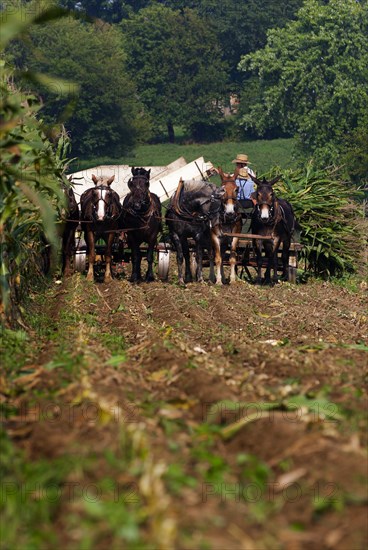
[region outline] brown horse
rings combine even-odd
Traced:
[[[264,249],[267,260],[264,283],[271,284],[271,270],[273,267],[273,282],[277,282],[278,254],[279,247],[282,243],[282,278],[287,281],[288,277],[289,253],[291,241],[297,222],[291,205],[288,201],[276,197],[273,186],[281,177],[280,175],[269,182],[265,179],[261,180],[251,176],[252,179],[257,186],[254,196],[256,201],[255,208],[252,215],[251,232],[258,235],[267,236],[273,238],[268,240],[254,239],[254,246],[257,258],[257,277],[256,281],[259,285],[262,281],[261,274],[263,260],[262,259],[262,250]]]
[[[94,277],[94,265],[96,256],[95,249],[95,243],[100,237],[104,240],[106,244],[105,258],[106,266],[104,278],[104,282],[110,282],[112,278],[111,271],[112,247],[115,236],[120,224],[121,208],[119,195],[110,188],[115,176],[109,178],[105,176],[96,177],[92,174],[92,179],[96,187],[86,190],[81,196],[81,217],[82,227],[84,231],[87,248],[89,266],[86,280],[93,281]]]
[[[211,227],[212,254],[214,255],[214,260],[216,267],[216,284],[225,283],[225,278],[223,266],[223,262],[226,250],[230,247],[230,283],[236,282],[236,273],[235,273],[238,237],[233,237],[225,236],[224,233],[240,233],[242,228],[242,218],[240,210],[240,205],[237,199],[238,189],[235,181],[238,174],[238,168],[234,174],[224,173],[220,166],[218,172],[221,178],[224,193],[222,197],[222,202],[220,211],[219,222]]]
[[[136,283],[142,281],[141,268],[141,264],[142,254],[140,249],[141,243],[147,243],[148,247],[147,252],[147,260],[148,266],[145,278],[146,283],[154,281],[153,264],[155,247],[157,243],[158,235],[162,229],[161,212],[161,203],[157,195],[149,191],[150,179],[150,170],[132,167],[131,171],[132,175],[128,182],[129,192],[124,199],[122,208],[123,212],[122,218],[123,222],[122,228],[126,230],[127,243],[131,250],[132,264],[132,270],[130,281]]]

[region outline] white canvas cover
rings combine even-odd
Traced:
[[[212,171],[213,167],[211,163],[206,163],[202,156],[187,165],[185,158],[181,157],[166,166],[143,167],[146,169],[151,169],[150,186],[150,190],[158,195],[162,202],[168,199],[176,189],[181,176],[184,179],[201,179],[208,176],[208,171]],[[92,179],[93,174],[97,176],[103,175],[110,177],[115,174],[115,179],[111,187],[120,195],[121,202],[129,191],[127,183],[131,175],[131,167],[127,165],[103,165],[83,170],[68,175],[69,178],[71,175],[78,203],[80,195],[86,190],[94,186]]]

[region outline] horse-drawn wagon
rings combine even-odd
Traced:
[[[286,201],[275,197],[272,186],[275,181],[269,182],[256,180],[258,201],[253,211],[251,232],[243,232],[237,197],[236,174],[226,174],[218,169],[223,185],[219,188],[206,180],[213,171],[213,166],[208,162],[204,167],[202,158],[202,170],[195,160],[189,174],[197,176],[177,185],[176,171],[154,182],[160,195],[153,194],[149,171],[142,168],[131,168],[133,176],[128,182],[129,192],[123,200],[107,186],[96,186],[100,210],[105,210],[104,224],[108,223],[108,227],[100,231],[103,226],[97,219],[97,201],[94,207],[95,216],[87,220],[81,211],[82,225],[89,244],[84,241],[81,230],[77,232],[74,264],[77,271],[85,271],[88,264],[88,279],[93,280],[93,263],[99,266],[106,264],[105,282],[110,280],[110,263],[115,264],[115,272],[119,273],[125,264],[132,262],[131,282],[141,281],[140,265],[142,257],[146,257],[148,265],[146,281],[154,280],[152,265],[155,259],[159,279],[168,280],[171,250],[175,250],[177,256],[179,283],[191,280],[203,281],[202,266],[210,268],[210,280],[217,283],[226,282],[223,266],[230,265],[230,282],[234,282],[237,276],[251,282],[261,282],[263,269],[265,282],[271,282],[271,272],[273,268],[273,280],[277,281],[277,274],[280,270],[284,279],[295,282],[300,244],[292,241],[295,225],[295,217],[290,204]],[[161,204],[167,197],[171,197],[165,219],[170,235],[170,242],[157,242],[157,237],[162,229]],[[115,217],[111,215],[108,194],[117,196],[118,210]],[[95,252],[87,258],[87,250],[91,248],[91,242]],[[90,226],[94,234],[93,241],[88,236]],[[178,169],[180,173],[189,169],[187,165]],[[122,223],[116,221],[118,216],[122,217]],[[256,277],[251,271],[256,268]],[[92,176],[95,186],[97,178]],[[89,193],[85,191],[81,198]],[[183,271],[185,259],[185,276]]]

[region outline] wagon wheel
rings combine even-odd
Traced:
[[[169,270],[170,256],[170,251],[164,243],[159,243],[158,248],[158,276],[161,281],[167,281],[168,277]]]
[[[83,273],[86,269],[87,258],[86,249],[86,243],[84,239],[80,237],[76,238],[76,248],[74,256],[74,269],[78,272]]]
[[[86,270],[86,253],[84,252],[76,252],[74,256],[74,266],[76,271],[82,273]]]

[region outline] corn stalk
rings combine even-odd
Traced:
[[[58,243],[55,222],[64,204],[64,197],[61,185],[66,167],[67,137],[62,134],[56,149],[46,137],[41,122],[36,117],[41,104],[33,94],[19,90],[14,86],[12,71],[1,58],[0,63],[0,146],[2,152],[0,163],[0,317],[2,322],[13,324],[17,321],[21,321],[21,302],[25,291],[29,288],[31,280],[47,270],[50,259],[50,248],[54,246],[56,251]],[[10,15],[3,26],[1,46],[2,51],[9,40],[35,22],[35,18],[25,21],[23,13],[19,10]],[[42,20],[47,19],[47,14],[41,14],[36,17]],[[57,13],[52,12],[49,17],[56,17]]]
[[[275,186],[278,195],[289,200],[293,207],[301,228],[301,241],[304,246],[302,256],[305,262],[306,271],[316,276],[326,277],[335,276],[342,276],[350,272],[358,271],[362,266],[362,261],[367,245],[368,223],[363,214],[362,192],[356,189],[356,187],[341,180],[336,169],[321,170],[314,167],[310,162],[303,170],[284,170],[282,180]]]

